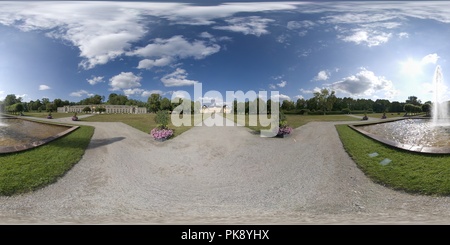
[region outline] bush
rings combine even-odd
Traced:
[[[166,129],[168,124],[169,124],[169,114],[167,110],[156,111],[155,122],[157,123],[157,127],[161,129]]]
[[[345,108],[340,111],[344,114],[350,114],[351,112],[351,110],[349,108]]]

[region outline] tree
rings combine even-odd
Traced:
[[[306,102],[304,98],[300,98],[298,99],[297,99],[295,107],[298,111],[299,110],[304,109],[306,106]]]
[[[48,112],[52,112],[54,108],[53,109],[53,104],[51,103],[47,103],[45,107],[46,107],[46,111]]]
[[[168,98],[164,97],[166,98],[162,98],[160,102],[160,108],[161,110],[165,110],[172,111],[172,106],[171,102]]]
[[[408,104],[417,105],[417,106],[421,105],[421,101],[419,100],[418,99],[416,96],[409,96],[407,100],[405,101],[407,105]]]
[[[5,107],[8,106],[13,105],[17,103],[20,103],[21,101],[21,97],[17,98],[15,94],[8,94],[5,98],[3,104],[4,102]]]
[[[393,101],[390,105],[389,110],[389,112],[404,112],[404,107],[405,103],[401,103],[397,101]]]
[[[149,111],[152,112],[156,113],[159,110],[161,101],[161,95],[156,93],[154,93],[150,95],[148,99]]]
[[[293,101],[287,100],[283,100],[283,101],[281,105],[281,109],[285,111],[295,110],[293,109],[295,109],[295,105]]]
[[[430,116],[431,108],[431,103],[427,103],[427,102],[423,104],[422,107],[422,111],[426,113],[426,116]]]
[[[331,93],[328,89],[324,88],[319,92],[315,92],[314,95],[317,101],[319,109],[322,109],[324,116],[326,113],[326,111],[330,111],[333,107],[333,105],[336,100],[335,91],[331,91]]]
[[[108,97],[108,99],[107,104],[114,105],[126,105],[129,101],[127,97],[128,96],[123,95],[119,95],[115,93],[111,93]]]
[[[89,106],[85,106],[87,107],[84,107],[82,111],[85,113],[90,113],[91,112],[91,108]]]
[[[381,99],[377,99],[374,104],[373,107],[373,111],[378,113],[382,113],[388,111],[390,103],[389,100]]]
[[[409,103],[408,103],[404,105],[404,111],[405,111],[408,113],[406,114],[411,113],[414,111],[414,105]]]

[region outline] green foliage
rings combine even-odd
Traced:
[[[344,110],[343,108],[341,112],[344,114],[350,114],[351,110],[348,108],[344,108]]]
[[[149,96],[148,101],[149,111],[152,112],[156,112],[160,109],[161,103],[160,105],[161,101],[162,98],[160,94],[158,94],[154,93]]]
[[[55,182],[76,164],[82,157],[89,143],[94,131],[94,127],[82,126],[73,132],[54,141],[39,147],[18,153],[6,154],[0,155],[0,195],[6,195],[8,196],[16,194],[24,193],[38,189]]]
[[[85,106],[87,107],[84,107],[82,111],[86,113],[91,112],[91,108],[89,106]]]
[[[157,111],[155,117],[155,121],[157,125],[157,127],[162,128],[160,129],[166,128],[169,123],[169,112],[166,110],[160,110],[162,111]]]

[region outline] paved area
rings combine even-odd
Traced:
[[[450,224],[450,199],[446,197],[436,197],[413,195],[393,190],[372,182],[362,173],[344,150],[335,129],[336,122],[313,122],[295,129],[289,138],[263,138],[253,134],[245,127],[216,127],[197,126],[175,138],[164,142],[154,141],[151,136],[122,123],[74,122],[96,127],[92,140],[81,161],[56,183],[34,192],[10,197],[0,197],[0,223],[5,224],[406,224]],[[225,120],[220,117],[206,120]]]

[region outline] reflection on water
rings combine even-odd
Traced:
[[[437,124],[440,126],[433,126],[431,120],[423,119],[407,119],[393,122],[362,126],[358,126],[358,128],[365,131],[392,141],[414,146],[435,147],[446,147],[450,146],[450,124]]]
[[[4,117],[0,123],[0,146],[12,146],[31,143],[32,142],[42,140],[60,133],[68,129],[68,127],[64,126],[52,125],[40,123],[19,119],[6,119]]]

